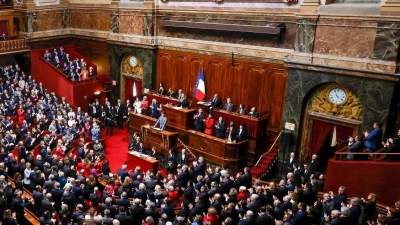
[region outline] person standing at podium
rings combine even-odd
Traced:
[[[166,129],[166,126],[167,118],[165,117],[165,113],[163,112],[161,112],[161,115],[156,122],[153,127],[156,128],[159,123],[160,130],[162,131]]]

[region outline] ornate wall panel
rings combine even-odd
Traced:
[[[337,19],[335,20],[323,20],[319,22],[316,31],[315,44],[314,49],[315,49],[314,53],[334,55],[349,57],[364,58],[372,58],[377,23],[373,21],[349,21]]]
[[[110,29],[111,25],[110,18],[111,12],[110,10],[106,10],[99,8],[90,8],[90,10],[86,8],[72,8],[71,11],[71,28],[83,29],[94,30],[105,31],[109,32],[111,28]]]
[[[231,59],[213,56],[166,50],[159,50],[157,58],[157,74],[156,83],[163,82],[167,89],[171,87],[176,91],[181,88],[186,95],[195,103],[197,102],[193,97],[194,88],[199,70],[204,68],[204,72],[206,87],[206,99],[211,99],[214,94],[219,94],[224,103],[229,96],[236,107],[241,103],[245,104],[247,110],[255,106],[261,115],[271,114],[272,122],[270,128],[276,130],[280,130],[281,125],[285,90],[287,81],[286,70],[285,66],[258,63],[249,61],[235,60],[233,65]]]

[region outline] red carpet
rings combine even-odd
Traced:
[[[104,131],[101,136],[105,137],[106,141],[106,158],[109,162],[111,171],[111,173],[117,173],[117,170],[125,163],[127,159],[128,139],[128,134],[126,128],[123,130],[114,129],[113,135],[111,137],[110,135],[106,136]]]

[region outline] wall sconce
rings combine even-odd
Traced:
[[[94,91],[94,95],[96,95],[96,96],[100,95],[101,92],[100,91],[96,91],[95,93]]]

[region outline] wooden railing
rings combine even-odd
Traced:
[[[365,148],[363,152],[350,152],[349,153],[348,148],[347,146],[340,149],[335,152],[335,159],[339,160],[343,160],[345,155],[346,157],[348,154],[357,155],[364,155],[366,159],[367,158],[368,158],[374,161],[380,161],[384,159],[385,159],[386,156],[391,156],[391,155],[400,157],[400,153],[386,153],[384,152],[384,148],[382,148],[372,153],[368,153]]]
[[[269,150],[260,156],[256,164],[254,165],[257,166],[260,161],[263,157],[264,155],[269,154],[276,144],[280,137],[283,131],[280,131],[280,132],[274,141]]]
[[[16,39],[12,40],[0,41],[0,52],[9,52],[25,50],[28,51],[29,49],[28,47],[25,39]]]

